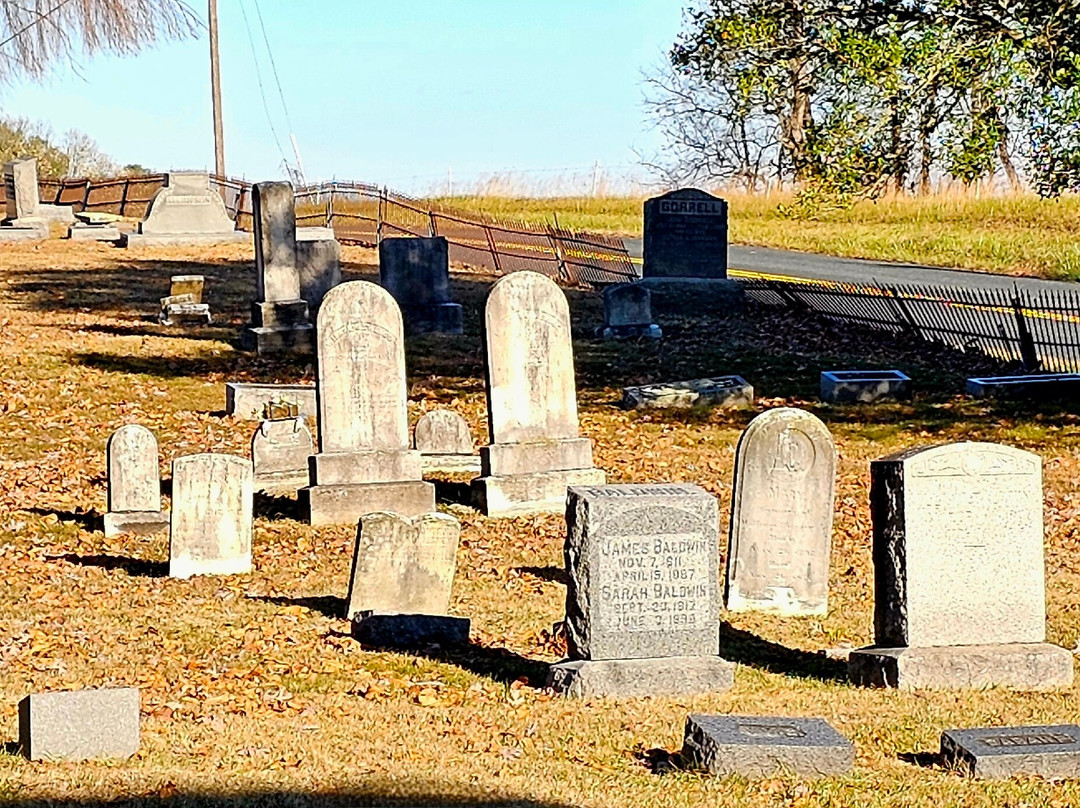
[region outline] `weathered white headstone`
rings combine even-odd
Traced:
[[[793,408],[776,408],[754,418],[741,437],[737,449],[725,595],[725,608],[734,611],[770,610],[785,615],[825,615],[828,611],[829,565],[834,506],[836,454],[832,438],[826,426],[812,414]]]
[[[107,444],[107,467],[108,510],[104,518],[104,534],[109,537],[126,532],[142,534],[156,533],[168,529],[168,515],[162,511],[158,443],[153,433],[146,427],[136,424],[128,424],[116,430],[110,437]]]
[[[125,239],[126,246],[147,245],[167,245],[237,243],[250,242],[252,235],[237,230],[218,192],[210,188],[209,175],[204,172],[171,172],[166,175],[165,186],[156,192],[149,205],[145,218],[138,225],[136,233],[128,234]]]
[[[474,442],[468,424],[462,416],[450,410],[438,409],[426,413],[419,418],[414,430],[414,446],[421,453],[424,471],[464,472],[481,470],[479,456],[474,453]]]
[[[5,217],[0,222],[0,241],[40,240],[49,237],[49,224],[42,215],[40,202],[36,160],[30,157],[6,162],[3,167],[6,203]]]
[[[300,502],[307,509],[312,524],[352,524],[367,512],[386,511],[409,517],[434,510],[434,486],[422,481],[420,453],[410,448],[403,329],[400,311],[390,294],[373,283],[355,281],[339,285],[328,293],[319,312],[317,335],[319,453],[311,459],[310,486],[300,491]]]
[[[499,280],[488,295],[485,313],[486,364],[490,445],[481,449],[482,476],[473,481],[480,508],[489,516],[563,511],[566,488],[570,485],[603,485],[605,473],[593,466],[591,441],[579,436],[576,388],[568,302],[560,288],[545,275],[521,270]]]
[[[229,455],[208,453],[178,457],[172,463],[172,507],[169,576],[177,578],[187,578],[196,575],[211,575],[240,574],[250,572],[252,563],[253,479],[251,462],[244,458]]]
[[[1041,458],[1031,453],[997,444],[967,442],[916,448],[874,461],[871,467],[871,509],[874,525],[875,603],[875,646],[851,653],[849,664],[850,677],[857,683],[905,688],[1006,687],[1037,690],[1068,686],[1073,680],[1073,660],[1070,652],[1045,643],[1045,590],[1044,581]]]
[[[291,493],[308,484],[309,472],[309,457],[315,453],[314,441],[303,417],[275,420],[263,420],[252,437],[251,452],[254,475],[254,486],[257,490],[272,494]]]

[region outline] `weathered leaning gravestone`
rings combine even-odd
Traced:
[[[104,517],[104,535],[110,537],[127,532],[146,535],[168,530],[170,517],[162,510],[158,443],[152,431],[138,424],[128,424],[117,429],[110,437],[107,444],[107,485],[108,511]]]
[[[392,513],[379,512],[364,515],[359,521],[347,602],[347,617],[353,621],[353,635],[365,644],[383,647],[411,647],[435,644],[462,644],[468,641],[470,620],[447,615],[450,598],[461,526],[452,516],[440,513],[427,513],[408,519]]]
[[[871,505],[875,578],[875,646],[851,652],[848,675],[857,684],[903,688],[977,688],[1000,686],[1023,690],[1040,690],[1069,686],[1073,680],[1073,659],[1070,651],[1046,643],[1041,457],[1028,452],[995,444],[967,442],[912,449],[876,460],[871,465]]]
[[[310,458],[309,486],[298,491],[299,502],[313,525],[354,524],[362,515],[382,510],[408,517],[435,510],[434,485],[423,482],[420,453],[410,448],[402,315],[390,294],[377,285],[361,280],[338,285],[326,295],[318,316],[317,341],[317,380],[319,453]]]
[[[203,453],[176,458],[172,465],[172,498],[169,577],[187,578],[197,575],[224,575],[249,573],[252,565],[253,480],[251,462],[244,458],[222,454]]]
[[[5,215],[0,222],[0,241],[42,240],[49,237],[49,223],[41,214],[36,158],[25,158],[5,163],[3,167],[6,205]]]
[[[449,268],[448,243],[445,237],[425,238],[382,238],[379,245],[380,284],[394,297],[402,311],[406,330],[409,334],[436,332],[458,334],[463,332],[463,310],[461,305],[452,301],[449,289]]]
[[[138,688],[107,688],[101,689],[28,694],[19,704],[19,745],[24,755],[31,760],[52,760],[79,761],[101,758],[127,759],[138,751],[140,744],[140,694]]]
[[[737,774],[748,777],[764,777],[788,771],[800,776],[817,777],[841,775],[851,771],[854,761],[854,745],[823,719],[692,714],[687,719],[681,756],[686,763],[718,776]]]
[[[785,615],[827,615],[829,568],[834,505],[836,453],[828,428],[814,415],[795,408],[776,408],[754,418],[740,438],[737,448],[724,599],[726,608],[732,611],[773,611]]]
[[[450,410],[438,409],[426,413],[420,417],[414,429],[414,448],[421,453],[423,470],[427,472],[435,471],[448,472],[478,472],[480,468],[479,456],[474,453],[474,441],[468,424],[462,416]]]
[[[210,188],[209,175],[205,172],[170,172],[166,174],[165,186],[157,191],[149,204],[145,217],[138,225],[135,233],[126,234],[123,242],[125,246],[162,245],[198,245],[251,242],[251,234],[237,230],[218,192]]]
[[[569,580],[566,603],[569,658],[550,667],[548,685],[558,692],[577,697],[682,694],[725,690],[732,687],[734,664],[719,658],[719,603],[718,506],[715,498],[696,485],[659,484],[570,487],[566,507],[567,535],[564,553]]]
[[[479,510],[492,517],[545,512],[559,513],[564,510],[567,485],[603,485],[605,473],[593,466],[592,442],[580,436],[569,310],[565,295],[553,281],[538,273],[519,270],[496,282],[489,293],[485,309],[485,345],[490,445],[481,448],[481,476],[472,483]]]
[[[251,449],[254,489],[273,495],[290,494],[307,485],[309,458],[315,451],[313,438],[302,416],[279,419],[268,419],[261,422],[252,437]]]
[[[300,279],[297,265],[295,203],[292,185],[287,182],[263,182],[254,184],[252,192],[257,299],[251,306],[252,324],[243,334],[243,347],[260,355],[287,353],[311,353],[313,349],[313,328],[310,322],[308,304],[301,298]]]

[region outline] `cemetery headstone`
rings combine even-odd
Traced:
[[[447,615],[461,526],[453,517],[439,513],[428,513],[409,519],[390,513],[372,513],[363,516],[359,522],[347,603],[347,617],[353,620],[353,634],[365,644],[394,646],[463,643],[468,641],[469,619]]]
[[[313,328],[310,322],[308,304],[301,297],[300,280],[296,256],[296,228],[294,191],[289,182],[263,182],[254,184],[252,191],[257,297],[251,308],[252,324],[243,334],[244,349],[255,351],[260,355],[287,353],[311,353],[313,349]]]
[[[435,510],[433,485],[423,482],[420,453],[410,448],[403,327],[400,311],[390,294],[377,285],[362,280],[341,284],[328,293],[319,312],[317,334],[317,365],[319,453],[310,458],[309,486],[299,491],[299,500],[313,524],[353,524],[368,512],[387,511],[410,517]]]
[[[629,339],[642,337],[657,339],[662,337],[662,329],[653,322],[651,303],[651,293],[642,286],[632,283],[625,283],[607,286],[603,292],[604,316],[604,325],[598,330],[598,336],[604,339]]]
[[[836,371],[822,371],[820,378],[820,396],[823,401],[834,403],[872,403],[882,401],[896,401],[911,398],[911,379],[899,370],[838,370]]]
[[[1080,778],[1080,726],[1073,724],[1062,725],[980,728],[944,731],[941,737],[941,756],[946,765],[961,768],[977,778],[1007,778],[1019,775],[1037,776],[1045,778]]]
[[[718,505],[715,498],[696,485],[659,484],[570,487],[566,507],[567,534],[564,555],[569,579],[566,604],[568,659],[551,667],[547,684],[558,692],[573,696],[682,694],[723,690],[732,686],[734,665],[718,657],[719,635]]]
[[[209,176],[206,172],[171,172],[166,174],[165,186],[157,191],[149,204],[145,218],[138,225],[135,233],[126,234],[123,243],[127,246],[178,245],[196,245],[251,242],[251,234],[237,230],[218,192],[210,187]]]
[[[1071,652],[1045,642],[1045,603],[1041,458],[1035,454],[997,444],[968,442],[916,448],[875,460],[871,465],[871,506],[875,576],[875,646],[851,652],[848,675],[857,684],[903,688],[978,688],[998,686],[1022,690],[1041,690],[1069,686],[1074,678]]]
[[[268,417],[268,407],[278,404],[295,405],[295,416],[308,416],[313,417],[317,414],[316,387],[311,385],[242,383],[232,382],[225,385],[226,398],[225,409],[226,414],[247,420],[261,421]]]
[[[301,298],[307,302],[312,318],[316,315],[327,292],[341,283],[340,256],[340,245],[331,228],[317,227],[299,227],[296,231],[296,260],[299,277]]]
[[[463,329],[463,311],[461,305],[452,301],[449,288],[449,263],[447,238],[442,237],[425,238],[382,238],[379,244],[380,284],[394,297],[401,309],[407,333],[424,333],[435,332],[461,334]]]
[[[827,615],[828,609],[829,565],[834,506],[836,451],[828,428],[814,415],[795,408],[776,408],[754,418],[741,437],[737,446],[724,601],[730,611],[771,611],[786,615]]]
[[[424,472],[480,472],[480,457],[474,453],[474,441],[468,424],[462,416],[450,410],[438,409],[426,413],[419,418],[414,430],[414,446],[421,454]]]
[[[252,439],[251,450],[254,478],[254,489],[273,495],[292,493],[307,485],[309,457],[315,453],[313,438],[302,416],[276,420],[264,420],[256,430]]]
[[[170,278],[170,294],[160,300],[160,307],[159,321],[164,325],[211,324],[210,306],[202,301],[205,285],[205,277],[201,275],[177,275]]]
[[[127,532],[146,535],[168,530],[169,515],[162,511],[158,445],[155,435],[147,428],[137,424],[128,424],[117,429],[110,437],[107,444],[107,478],[108,510],[104,518],[104,535],[110,537]]]
[[[5,217],[0,222],[0,241],[41,240],[49,237],[49,222],[42,216],[39,194],[36,159],[30,157],[6,162],[3,167],[6,199]]]
[[[563,511],[568,485],[601,485],[605,480],[604,472],[593,466],[591,440],[580,437],[569,310],[565,295],[553,281],[537,272],[517,271],[497,281],[489,293],[485,309],[485,336],[489,431],[491,444],[481,448],[481,476],[472,482],[478,506],[489,517]]]
[[[684,744],[681,755],[684,761],[713,775],[724,776],[736,774],[746,777],[766,777],[787,771],[801,777],[824,777],[850,773],[854,763],[854,745],[823,719],[717,715],[690,715],[686,723]]]
[[[78,761],[94,759],[122,759],[132,757],[140,748],[139,718],[140,714],[140,696],[138,688],[109,688],[103,689],[41,693],[26,696],[19,704],[19,744],[24,755],[31,760]]]
[[[629,409],[686,409],[698,407],[736,408],[752,406],[754,401],[754,388],[739,376],[721,376],[708,378],[629,387],[623,388],[622,407]]]
[[[116,223],[123,218],[118,215],[99,212],[93,212],[83,211],[75,216],[75,221],[68,227],[67,238],[74,241],[97,241],[117,243],[122,242],[122,234]]]
[[[197,575],[224,575],[250,573],[252,563],[251,542],[252,538],[253,492],[252,463],[247,459],[230,455],[205,453],[176,458],[172,465],[172,499],[169,577],[187,578]]]

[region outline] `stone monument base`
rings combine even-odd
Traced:
[[[467,473],[476,474],[481,472],[481,463],[479,455],[473,454],[422,454],[422,468],[424,473],[434,472],[451,473]]]
[[[68,227],[67,238],[73,241],[100,241],[117,243],[122,240],[122,233],[115,225],[105,224],[76,223]]]
[[[405,331],[409,334],[438,333],[463,334],[463,307],[457,303],[442,303],[416,309],[403,309],[403,314]]]
[[[566,488],[576,485],[603,485],[606,481],[606,472],[597,468],[576,469],[526,473],[502,476],[484,476],[473,479],[471,483],[475,507],[487,516],[514,516],[541,513],[566,513]]]
[[[481,447],[479,451],[483,476],[507,476],[563,470],[585,470],[593,467],[592,442],[586,438],[554,439],[516,443],[497,443]]]
[[[655,695],[687,695],[728,690],[733,686],[735,664],[716,656],[692,656],[619,660],[567,660],[551,665],[546,686],[563,695],[578,698],[598,696],[627,697],[641,697]]]
[[[306,514],[310,524],[314,526],[340,524],[355,525],[363,515],[379,511],[388,511],[404,517],[411,517],[436,510],[434,488],[432,484],[416,480],[412,481],[380,483],[313,485],[300,489],[297,494],[301,512]]]
[[[44,240],[50,238],[50,229],[48,223],[43,220],[34,221],[34,220],[23,219],[21,220],[8,220],[0,223],[0,242]]]
[[[259,356],[284,353],[309,354],[314,353],[314,327],[310,323],[294,326],[277,328],[267,327],[250,327],[243,332],[241,339],[242,350],[256,352]]]
[[[192,233],[158,234],[132,233],[125,234],[121,241],[121,246],[128,247],[157,246],[202,246],[224,244],[252,243],[252,234],[241,231],[231,231],[219,233]]]
[[[420,648],[433,645],[465,645],[469,642],[470,619],[445,615],[405,614],[378,614],[369,612],[357,614],[352,620],[352,636],[364,645],[379,648]]]
[[[178,325],[210,325],[212,321],[209,305],[204,303],[172,303],[164,305],[159,314],[159,322],[163,325],[169,326]]]
[[[292,495],[309,484],[309,477],[307,467],[293,472],[279,472],[259,474],[255,474],[253,480],[253,490],[271,496],[279,496]]]
[[[596,329],[596,335],[605,340],[620,340],[640,338],[655,339],[661,339],[663,335],[660,326],[653,324],[647,325],[632,325],[604,326]]]
[[[696,308],[701,307],[718,314],[742,312],[746,300],[744,290],[738,281],[726,278],[664,277],[648,277],[634,282],[652,292],[653,303],[659,307],[672,303],[682,306],[689,302]]]
[[[169,530],[170,520],[169,513],[165,511],[141,511],[139,512],[107,512],[104,516],[104,535],[108,538],[124,533],[132,533],[138,535],[151,535]]]
[[[848,676],[855,685],[904,689],[978,689],[997,686],[1017,690],[1051,690],[1070,686],[1073,681],[1073,654],[1066,649],[1046,643],[887,648],[870,647],[856,650],[849,655]]]
[[[58,222],[64,224],[70,224],[75,223],[77,219],[71,205],[59,205],[43,203],[38,205],[37,216],[50,222]]]
[[[251,555],[245,557],[227,558],[221,558],[206,560],[198,560],[189,558],[181,559],[170,559],[168,576],[172,578],[185,579],[202,575],[237,575],[250,573],[252,569]]]

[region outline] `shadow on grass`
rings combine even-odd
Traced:
[[[458,504],[472,507],[474,503],[470,482],[430,479],[425,480],[434,484],[436,501],[445,504]]]
[[[217,324],[197,327],[165,326],[158,324],[156,318],[146,318],[130,324],[103,324],[99,323],[66,327],[66,331],[99,333],[114,336],[127,336],[181,338],[188,340],[202,340],[228,342],[236,340],[236,330],[234,326]]]
[[[676,771],[687,769],[679,751],[673,752],[659,747],[646,750],[640,750],[634,753],[634,759],[640,764],[645,767],[653,774],[663,775]]]
[[[105,554],[99,554],[82,556],[77,554],[69,553],[56,556],[50,556],[50,558],[62,560],[68,563],[85,567],[95,567],[107,570],[122,569],[131,577],[145,577],[160,578],[168,576],[168,562],[160,562],[121,556]]]
[[[107,372],[154,376],[158,378],[181,378],[213,373],[224,373],[232,370],[236,364],[236,356],[232,354],[213,355],[196,358],[141,356],[89,352],[72,354],[72,360],[84,366]]]
[[[327,596],[290,597],[278,596],[248,596],[249,600],[259,601],[281,606],[299,606],[321,614],[327,617],[337,619],[344,619],[346,615],[347,599],[336,596],[329,595]]]
[[[520,574],[533,576],[545,581],[567,585],[568,583],[568,576],[564,568],[555,566],[546,566],[540,567],[530,566],[512,567],[511,572]]]
[[[72,522],[77,524],[84,530],[89,532],[102,531],[104,527],[104,517],[94,510],[84,511],[78,510],[74,511],[35,507],[24,510],[27,512],[42,516],[55,516],[61,522]]]
[[[304,514],[296,498],[285,495],[274,495],[256,491],[254,497],[254,516],[270,519],[280,518],[303,521]]]
[[[923,768],[943,769],[947,767],[944,757],[938,752],[911,752],[909,753],[902,753],[897,757],[903,762]]]
[[[720,622],[720,656],[736,663],[791,677],[820,679],[826,681],[847,683],[848,679],[846,664],[839,660],[831,659],[823,655],[786,647],[763,639],[751,633],[733,627],[725,622]]]

